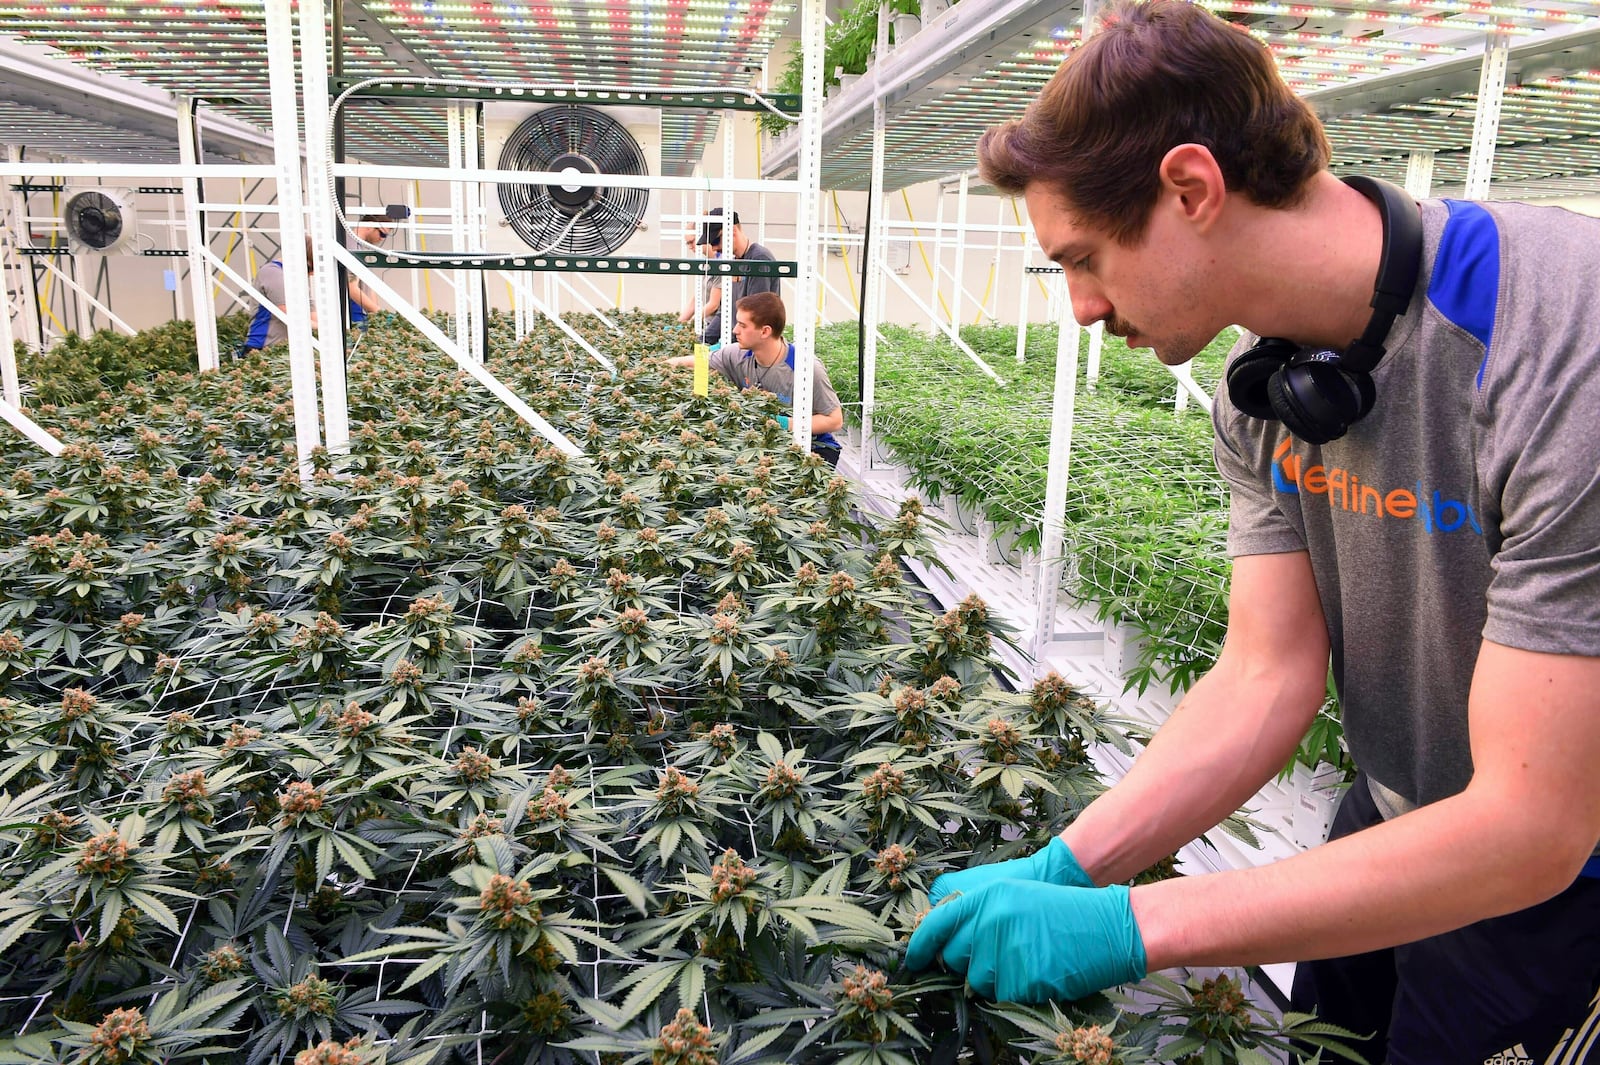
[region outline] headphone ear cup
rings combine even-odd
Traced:
[[[1269,381],[1292,357],[1298,350],[1297,346],[1281,339],[1263,338],[1260,342],[1239,356],[1228,368],[1226,378],[1230,401],[1242,414],[1258,419],[1275,420],[1277,416],[1269,393]]]
[[[1268,394],[1274,414],[1292,434],[1308,443],[1320,445],[1342,437],[1351,425],[1369,410],[1376,392],[1368,374],[1347,374],[1334,363],[1323,361],[1292,362],[1268,380]]]

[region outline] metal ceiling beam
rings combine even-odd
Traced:
[[[1428,61],[1420,65],[1302,94],[1325,122],[1345,115],[1381,111],[1397,104],[1476,93],[1483,65],[1482,43],[1467,54]],[[1516,84],[1520,75],[1526,81],[1556,73],[1600,68],[1600,26],[1590,25],[1550,30],[1511,45],[1508,58],[1509,82]]]
[[[403,41],[390,30],[358,0],[343,0],[342,9],[343,28],[347,31],[355,30],[362,33],[392,61],[401,66],[411,75],[438,79],[445,76],[419,56]]]
[[[98,122],[145,135],[158,142],[170,145],[175,157],[178,151],[177,130],[178,116],[177,99],[173,94],[134,80],[91,70],[70,61],[61,52],[0,36],[0,101],[20,103],[65,116],[92,116]],[[207,109],[201,116],[201,134],[207,154],[233,157],[247,162],[264,163],[272,160],[272,139],[265,131]]]
[[[1056,29],[1073,30],[1080,5],[1052,0],[963,0],[878,62],[878,84],[890,86],[883,95],[888,121],[937,100],[948,92],[991,70],[999,59],[1008,58],[1032,39],[1051,36]],[[871,130],[874,110],[874,78],[866,77],[828,103],[823,122],[824,144],[839,144],[846,138]],[[798,136],[786,136],[774,144],[765,161],[764,176],[781,178],[793,175],[798,161]]]

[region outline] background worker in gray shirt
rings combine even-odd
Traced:
[[[793,407],[796,354],[794,345],[784,340],[787,313],[781,298],[771,293],[759,293],[744,297],[736,304],[735,341],[711,351],[708,367],[738,389],[759,388],[776,396],[781,404]],[[812,412],[811,424],[812,450],[836,468],[842,448],[832,433],[844,428],[843,408],[820,358],[813,361]],[[671,358],[669,365],[692,366],[693,355]],[[789,426],[788,415],[779,415],[779,421],[786,430]]]
[[[713,276],[710,280],[708,298],[700,310],[705,324],[701,336],[702,343],[716,344],[721,342],[721,282]],[[733,258],[743,260],[775,261],[773,254],[763,245],[750,241],[743,230],[738,213],[732,214],[731,247]],[[775,276],[735,276],[731,279],[732,297],[735,307],[743,296],[764,292],[781,295],[779,278]],[[706,223],[699,231],[695,243],[710,258],[722,255],[724,226],[720,223]],[[696,302],[691,301],[678,317],[681,323],[691,323],[695,316]],[[721,208],[713,208],[708,214],[721,217]]]
[[[1215,457],[1232,493],[1228,547],[1233,563],[1228,633],[1216,666],[1192,688],[1125,777],[1035,854],[939,877],[905,960],[913,970],[941,960],[981,994],[1004,1000],[1074,999],[1162,968],[1297,961],[1293,1005],[1364,1035],[1366,1060],[1401,1065],[1594,1062],[1600,1013],[1600,575],[1600,221],[1560,209],[1494,201],[1416,200],[1391,185],[1329,172],[1330,144],[1313,111],[1285,85],[1265,45],[1193,3],[1118,0],[1018,121],[988,130],[978,144],[980,172],[1001,193],[1024,195],[1041,248],[1064,269],[1075,316],[1179,366],[1233,322],[1246,328],[1214,403]],[[1358,777],[1342,800],[1328,843],[1271,865],[1131,887],[1126,882],[1239,807],[1287,764],[1322,703],[1330,664]]]

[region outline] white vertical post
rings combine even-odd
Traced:
[[[1027,274],[1028,254],[1026,243],[1024,243],[1020,274],[1019,298],[1015,360],[1018,364],[1024,363],[1026,354],[1029,300],[1029,293],[1032,286],[1032,275]]]
[[[298,127],[294,35],[291,0],[267,0],[265,5],[272,115],[280,211],[280,258],[283,274],[298,462],[301,477],[309,482],[313,473],[312,452],[320,443],[315,356],[310,319],[311,299],[305,248],[306,233]],[[336,307],[322,312],[331,316],[337,315]]]
[[[93,331],[93,319],[91,305],[87,298],[90,294],[86,286],[79,283],[78,279],[81,256],[70,253],[64,257],[65,262],[57,262],[56,267],[58,277],[68,282],[68,287],[74,295],[73,302],[75,313],[75,329],[80,337],[88,337]],[[63,291],[63,301],[67,293]],[[127,329],[130,334],[134,331]]]
[[[719,303],[721,308],[719,344],[728,344],[732,340],[736,311],[732,294],[733,280],[731,275],[725,275],[721,280],[721,293]],[[733,119],[736,112],[724,112],[720,123],[723,135],[722,175],[726,178],[735,178],[736,157]],[[734,208],[731,191],[724,191],[721,198],[723,222],[723,243],[721,258],[734,259],[732,223]]]
[[[997,211],[996,216],[996,226],[993,238],[995,243],[994,256],[991,267],[991,276],[986,286],[982,311],[987,313],[989,306],[988,300],[992,295],[994,310],[990,316],[992,323],[998,324],[1000,314],[999,281],[1001,276],[1002,259],[1005,237],[1003,230],[1005,209],[1005,201],[1002,197],[996,196]]]
[[[799,136],[796,219],[797,305],[791,318],[796,355],[793,416],[790,423],[794,442],[804,450],[810,449],[817,301],[818,236],[822,131],[824,0],[802,0],[802,106]]]
[[[965,249],[967,237],[969,174],[964,171],[959,178],[954,265],[954,285],[949,307],[951,329],[958,331],[962,323],[961,310],[965,288]]]
[[[886,151],[886,109],[881,93],[875,92],[872,149],[867,215],[872,219],[872,229],[865,237],[868,243],[863,250],[867,261],[863,290],[863,335],[864,351],[862,377],[860,382],[861,408],[861,452],[859,470],[869,469],[875,400],[875,381],[885,264],[887,219],[884,215],[883,175]],[[876,64],[873,77],[876,83]]]
[[[420,203],[418,194],[420,182],[414,180],[404,184],[404,196],[409,209],[407,227],[403,230],[405,250],[414,252],[420,249],[419,234],[416,227],[420,225],[418,210]],[[422,301],[422,269],[408,269],[410,283],[411,305],[420,308]]]
[[[487,278],[482,270],[468,270],[469,319],[472,325],[469,349],[475,359],[481,363],[486,359],[487,308],[486,289]],[[469,252],[480,252],[487,248],[486,214],[483,199],[483,185],[477,181],[464,185],[467,214],[467,232],[470,243]],[[482,125],[480,121],[480,107],[475,104],[462,106],[463,156],[471,168],[482,167]]]
[[[1415,199],[1423,199],[1430,196],[1435,159],[1435,151],[1430,149],[1414,149],[1409,155],[1404,189]]]
[[[942,184],[936,184],[936,212],[933,236],[933,249],[931,279],[931,290],[928,304],[937,321],[941,299],[941,283],[943,239],[943,228],[945,209],[945,191]]]
[[[177,283],[176,272],[174,267],[174,281],[173,290],[176,318],[182,320],[188,317],[186,302],[183,295],[183,286]],[[177,219],[174,198],[170,193],[164,196],[167,212],[168,232],[174,234],[178,232],[176,224]],[[199,323],[196,317],[196,327],[197,349],[199,345]],[[193,273],[191,265],[191,278]]]
[[[680,277],[680,291],[679,302],[683,305],[687,305],[691,296],[691,292],[696,282],[686,275]],[[689,256],[685,249],[689,246],[679,242],[664,250],[663,253],[665,257]],[[688,214],[690,209],[688,191],[679,190],[679,213],[680,217]],[[695,233],[695,228],[690,228],[691,241]],[[692,320],[688,327],[694,328]],[[698,227],[697,221],[693,226]]]
[[[30,230],[26,215],[26,195],[20,191],[6,190],[10,211],[10,238],[18,269],[19,285],[18,294],[22,301],[22,308],[19,317],[19,328],[24,344],[34,351],[42,350],[45,341],[40,332],[38,317],[38,297],[31,260],[18,249],[30,245]],[[7,145],[7,160],[19,164],[22,157],[21,145]]]
[[[1068,311],[1060,319],[1044,512],[1042,516],[1042,534],[1035,592],[1036,613],[1032,649],[1033,656],[1037,661],[1054,638],[1064,554],[1064,519],[1073,426],[1080,326]]]
[[[471,355],[473,350],[470,306],[471,294],[466,270],[458,269],[452,272],[452,285],[455,303],[455,323],[454,338],[458,347]],[[453,178],[450,182],[452,253],[459,256],[467,254],[467,224],[465,183]],[[452,102],[447,109],[447,131],[449,162],[453,170],[465,166],[463,128],[466,104]]]
[[[21,407],[20,390],[11,317],[11,295],[5,283],[6,271],[5,255],[9,241],[0,241],[0,398],[13,407]],[[31,269],[24,256],[17,254],[19,273],[19,290],[21,290],[20,273]],[[24,301],[19,318],[26,319],[30,309]],[[4,175],[0,175],[0,180],[5,180]]]
[[[1089,328],[1089,338],[1086,371],[1086,383],[1091,392],[1097,386],[1100,363],[1104,341],[1104,321],[1096,321]],[[1070,315],[1070,298],[1066,301]],[[1066,288],[1064,274],[1061,285]]]
[[[1465,199],[1480,200],[1489,197],[1495,147],[1501,116],[1509,58],[1510,37],[1500,33],[1490,33],[1485,44],[1465,189]]]
[[[325,0],[298,0],[306,147],[307,199],[314,257],[311,281],[317,294],[322,408],[326,447],[335,453],[349,450],[348,394],[345,370],[345,323],[339,310],[343,305],[339,288],[340,271],[330,249],[337,236],[331,170],[333,141],[329,114],[327,32]]]
[[[703,310],[709,298],[709,282],[706,274],[696,274],[694,281],[694,311],[690,326],[694,333],[693,342],[698,343],[703,335],[707,324],[704,318]],[[693,251],[694,256],[698,257],[700,253],[699,235],[708,224],[704,219],[707,213],[704,190],[696,189],[693,198],[693,208],[694,216],[692,235],[696,242]],[[697,176],[701,176],[702,164],[696,163],[694,169]]]

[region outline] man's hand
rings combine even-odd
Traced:
[[[940,959],[950,970],[965,974],[968,985],[978,994],[996,1001],[1037,1004],[1053,1000],[1076,1000],[1100,990],[1143,978],[1147,973],[1145,947],[1131,908],[1129,888],[1120,884],[1104,888],[1061,887],[1036,881],[997,880],[971,893],[953,895],[928,913],[910,940],[905,959],[906,968],[919,971]]]
[[[1058,836],[1043,848],[1026,857],[974,867],[961,871],[943,874],[934,880],[929,891],[930,905],[937,905],[945,896],[954,892],[972,893],[998,880],[1017,880],[1042,882],[1058,886],[1092,888],[1094,883],[1077,861],[1071,850]]]

